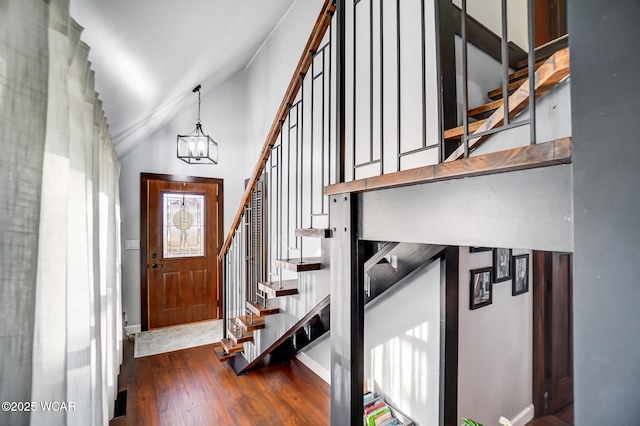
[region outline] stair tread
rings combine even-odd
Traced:
[[[247,301],[247,308],[259,316],[265,316],[274,314],[279,313],[279,303],[277,300],[267,299],[266,306],[265,308],[264,305],[261,301],[255,302]]]
[[[323,238],[331,238],[331,230],[326,228],[296,228],[295,233],[296,237],[302,237]]]
[[[236,317],[236,323],[246,331],[246,332],[265,328],[265,317],[253,316],[253,323],[251,316],[247,315],[243,315],[245,316],[240,316]]]
[[[503,95],[503,88],[499,87],[487,93],[488,98],[495,100],[502,99]],[[522,85],[522,80],[517,80],[519,81],[514,81],[508,84],[508,91],[510,95],[519,87]]]
[[[275,260],[275,266],[280,268],[285,269],[296,272],[310,271],[315,270],[319,270],[321,267],[321,257],[303,257],[302,259],[298,258],[281,259]]]
[[[493,101],[469,110],[467,114],[471,117],[478,118],[477,116],[493,111],[503,105],[503,99],[499,99],[494,101]]]
[[[233,354],[241,352],[245,349],[244,348],[243,344],[236,344],[229,338],[225,338],[221,339],[220,343],[225,351],[229,354]]]
[[[225,362],[230,360],[231,359],[235,358],[235,354],[232,354],[226,353],[223,347],[220,342],[216,342],[213,344],[214,348],[214,352],[217,358],[220,362]]]
[[[237,345],[237,344],[241,344],[247,342],[252,342],[253,340],[253,334],[252,332],[248,332],[244,331],[241,335],[240,330],[228,329],[228,332],[232,341]]]
[[[464,133],[464,126],[459,126],[454,128],[445,130],[444,135],[445,140],[457,139],[461,138]],[[477,120],[479,121],[472,122],[468,124],[468,130],[470,134],[474,132],[484,124],[486,120]]]
[[[528,77],[528,66],[525,66],[525,67],[518,70],[510,74],[509,75],[509,83],[514,82]],[[534,64],[534,70],[536,70],[545,62],[544,60],[540,60]]]
[[[271,282],[264,282],[258,283],[258,288],[266,293],[271,297],[277,297],[298,294],[298,282],[297,278],[292,280],[284,280],[280,283],[279,281]]]

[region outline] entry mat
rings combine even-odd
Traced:
[[[146,331],[136,334],[135,339],[134,354],[134,358],[137,358],[199,346],[210,344],[218,341],[222,339],[223,327],[223,320],[213,320],[181,325]]]

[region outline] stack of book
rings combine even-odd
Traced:
[[[363,421],[365,426],[402,426],[403,424],[392,415],[391,407],[385,403],[381,397],[377,396],[375,392],[369,392],[364,395],[363,403],[364,411],[364,416]]]

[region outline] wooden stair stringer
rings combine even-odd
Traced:
[[[481,120],[484,118],[481,116],[490,112],[492,113],[501,106],[504,104],[503,99],[497,99],[499,100],[492,101],[486,104],[468,110],[468,116]],[[458,137],[462,136],[461,132]]]
[[[569,74],[570,70],[569,57],[569,47],[557,52],[552,56],[536,71],[535,75],[536,79],[535,92],[536,99],[540,97],[554,87]],[[509,98],[509,117],[513,118],[527,107],[529,103],[529,79],[526,79],[514,93]],[[490,130],[500,126],[504,121],[504,105],[502,105],[487,119],[483,121],[481,125],[474,130],[470,136]],[[454,161],[464,156],[464,145],[460,145],[444,162]],[[469,140],[469,150],[476,148],[489,137],[485,136]]]
[[[444,131],[444,139],[446,140],[457,139],[461,138],[464,133],[464,126],[459,126],[454,128],[450,129]],[[468,132],[474,132],[482,126],[488,120],[477,120],[479,121],[472,122],[468,124]]]

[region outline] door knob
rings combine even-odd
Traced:
[[[161,267],[164,265],[160,264],[154,264],[156,263],[152,264],[152,268],[155,269],[159,267]]]

